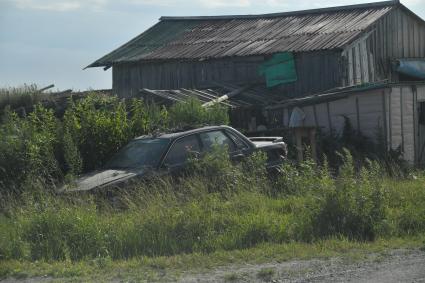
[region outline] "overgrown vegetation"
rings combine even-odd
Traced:
[[[54,184],[60,183],[66,175],[70,176],[100,168],[116,151],[134,137],[175,127],[196,126],[206,124],[224,124],[228,123],[227,109],[218,106],[206,109],[202,107],[200,102],[194,99],[190,99],[184,103],[178,103],[169,109],[161,108],[155,105],[146,104],[141,100],[135,99],[127,101],[120,100],[116,97],[93,94],[84,99],[75,101],[70,99],[63,117],[55,117],[54,111],[37,104],[29,115],[22,117],[6,106],[0,125],[0,191],[1,195],[20,193],[36,182],[42,183],[49,188],[54,188]]]
[[[350,153],[345,151],[343,164],[337,177],[332,179],[326,167],[319,167],[308,161],[297,167],[285,166],[276,181],[269,180],[266,175],[257,174],[261,169],[251,164],[261,164],[263,156],[255,156],[241,164],[233,165],[222,155],[216,163],[210,163],[211,157],[207,156],[201,162],[200,168],[208,167],[208,175],[202,170],[182,178],[177,182],[167,178],[139,185],[136,190],[120,193],[119,198],[126,208],[118,210],[105,204],[98,206],[98,200],[76,196],[61,197],[30,193],[19,206],[13,205],[0,220],[0,255],[2,259],[53,260],[80,260],[90,258],[128,259],[139,256],[167,256],[185,253],[209,253],[221,250],[230,250],[250,248],[262,243],[313,242],[327,238],[344,237],[351,240],[370,241],[377,238],[419,234],[425,232],[425,211],[420,204],[425,201],[425,192],[422,185],[425,178],[419,175],[417,180],[407,180],[395,181],[383,175],[377,163],[371,162],[359,171],[354,169]],[[294,186],[307,187],[301,192],[287,189],[283,184],[290,180]],[[222,168],[233,173],[228,175],[223,174]],[[310,172],[308,177],[302,177],[305,170]],[[212,177],[217,181],[212,184]]]
[[[0,115],[4,107],[9,106],[12,108],[24,107],[25,108],[31,107],[35,104],[40,101],[41,98],[47,95],[41,93],[38,88],[34,83],[29,85],[25,84],[25,85],[18,87],[0,88]]]
[[[425,176],[420,172],[395,177],[382,162],[363,159],[361,163],[354,161],[350,151],[342,148],[338,154],[337,168],[330,168],[326,159],[318,166],[311,159],[297,165],[287,162],[274,178],[269,178],[264,166],[266,156],[258,153],[238,164],[231,163],[226,152],[217,148],[199,160],[193,160],[188,174],[176,180],[166,177],[137,185],[130,190],[117,191],[115,200],[120,204],[119,208],[99,196],[77,195],[53,195],[50,190],[67,175],[76,174],[100,167],[110,155],[133,137],[167,128],[209,123],[224,124],[229,120],[224,108],[203,109],[198,101],[189,101],[167,109],[145,104],[141,100],[122,101],[114,97],[93,95],[83,100],[71,101],[63,117],[55,117],[54,112],[39,105],[25,118],[7,109],[0,126],[0,248],[0,261],[74,262],[91,260],[101,267],[113,261],[141,258],[147,261],[160,256],[182,256],[186,254],[207,254],[252,248],[261,245],[294,245],[315,244],[342,238],[349,243],[373,241],[381,239],[425,234],[425,191],[423,187]],[[266,270],[258,277],[273,277],[273,271]],[[9,269],[4,271],[0,267],[0,277],[10,275]]]

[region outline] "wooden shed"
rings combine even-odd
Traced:
[[[364,134],[374,138],[377,128],[381,128],[388,148],[401,147],[405,158],[413,163],[423,163],[425,142],[424,86],[425,76],[425,22],[397,0],[292,12],[267,14],[194,17],[161,17],[158,23],[117,49],[92,63],[88,67],[112,68],[113,92],[121,97],[154,97],[162,103],[179,101],[188,96],[195,96],[205,102],[215,100],[220,96],[238,93],[225,101],[219,101],[237,110],[234,126],[255,131],[258,127],[270,129],[286,127],[294,105],[301,105],[306,114],[306,125],[340,132],[344,114]]]
[[[399,76],[392,67],[393,60],[400,58],[425,58],[425,22],[397,0],[373,3],[291,12],[256,15],[189,17],[162,17],[157,24],[122,46],[92,63],[88,67],[112,67],[113,89],[119,96],[125,97],[137,95],[142,88],[155,89],[178,89],[182,88],[199,89],[211,87],[215,82],[239,85],[256,82],[266,84],[268,78],[258,70],[275,55],[281,53],[289,53],[293,55],[296,77],[292,80],[270,87],[271,91],[276,92],[284,99],[312,94],[338,87],[381,81],[385,79],[399,82]]]
[[[319,128],[326,132],[334,131],[338,135],[342,134],[345,121],[345,117],[349,119],[355,131],[356,131],[375,141],[379,135],[383,137],[386,148],[395,150],[400,149],[405,160],[413,164],[425,164],[425,83],[416,83],[384,83],[341,89],[337,91],[291,100],[282,105],[271,106],[267,109],[270,120],[274,120],[276,124],[288,127],[292,111],[296,106],[306,114],[302,126]]]

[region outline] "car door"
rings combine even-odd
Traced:
[[[172,175],[178,175],[182,173],[187,165],[189,158],[199,155],[200,151],[200,144],[198,136],[195,134],[183,137],[176,140],[171,146],[165,157],[161,167],[168,170]]]
[[[213,131],[203,132],[199,134],[200,139],[202,147],[202,152],[210,152],[213,150],[214,146],[218,146],[220,148],[227,148],[230,158],[235,161],[238,161],[244,157],[245,157],[244,153],[239,149],[235,143],[224,131],[220,130],[215,130]]]

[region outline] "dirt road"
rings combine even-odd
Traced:
[[[380,282],[384,283],[399,282],[425,282],[425,251],[417,250],[397,250],[384,254],[374,254],[370,255],[365,259],[345,259],[335,258],[327,260],[317,260],[295,261],[257,265],[235,266],[215,270],[206,274],[195,274],[181,278],[180,282],[293,282]]]
[[[204,273],[187,273],[180,277],[179,282],[187,282],[191,283],[198,282],[223,282],[227,283],[240,282],[344,282],[376,282],[380,283],[405,282],[425,282],[425,251],[417,249],[413,250],[405,250],[400,249],[382,254],[371,254],[365,257],[359,258],[352,258],[346,257],[327,259],[318,259],[298,261],[277,262],[257,265],[252,264],[228,266],[224,268],[220,268]],[[0,280],[2,282],[18,283],[65,282],[84,282],[84,280],[66,278],[27,278],[25,279],[12,279]],[[127,279],[126,280],[114,279],[113,282],[144,282],[143,279]],[[161,281],[167,281],[166,276]]]

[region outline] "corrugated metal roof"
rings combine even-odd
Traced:
[[[220,58],[234,56],[264,55],[287,51],[296,52],[336,49],[340,48],[354,40],[361,33],[377,20],[383,16],[397,5],[402,5],[397,1],[388,1],[367,4],[275,14],[261,15],[233,16],[199,17],[162,17],[158,23],[137,37],[88,66],[88,67],[107,66],[119,63],[152,60],[197,59]]]

